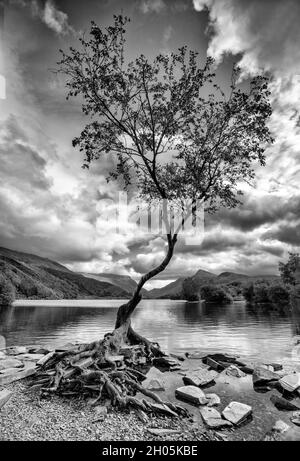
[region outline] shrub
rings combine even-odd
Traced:
[[[201,298],[210,303],[227,304],[232,302],[232,298],[229,293],[226,292],[225,289],[220,286],[216,285],[203,285],[200,290]]]
[[[268,297],[270,301],[274,304],[278,304],[285,305],[289,304],[290,300],[290,293],[288,289],[284,286],[280,284],[274,284],[268,287]]]

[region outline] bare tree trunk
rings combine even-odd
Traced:
[[[134,310],[141,300],[142,298],[141,291],[145,283],[155,276],[162,272],[166,268],[170,261],[173,255],[174,249],[177,239],[177,233],[172,238],[171,234],[167,234],[168,242],[168,250],[166,255],[162,263],[147,273],[142,276],[132,297],[127,303],[120,306],[118,310],[117,315],[115,326],[115,330],[123,326],[128,329],[130,328],[130,318]]]

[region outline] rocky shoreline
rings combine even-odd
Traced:
[[[28,387],[27,380],[49,360],[54,351],[38,346],[17,346],[0,351],[0,440],[178,440],[300,440],[300,370],[288,368],[284,364],[268,363],[248,363],[244,360],[224,354],[214,354],[206,355],[197,352],[183,356],[166,356],[147,369],[146,378],[142,384],[145,388],[157,393],[162,399],[181,405],[187,410],[188,415],[185,419],[162,408],[161,415],[154,417],[138,410],[120,412],[113,408],[108,400],[93,407],[93,401],[56,396],[40,399],[39,389]],[[58,350],[65,350],[74,345],[64,345]]]

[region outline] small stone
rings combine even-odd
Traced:
[[[232,402],[223,410],[222,414],[224,418],[236,425],[240,424],[244,421],[252,414],[252,410],[251,406],[238,402]]]
[[[10,368],[21,368],[23,367],[23,363],[19,360],[12,358],[6,358],[8,359],[4,359],[0,360],[0,370],[4,370]]]
[[[290,426],[283,421],[281,420],[277,420],[275,424],[272,429],[272,431],[280,433],[283,433],[290,429]]]
[[[180,434],[182,431],[172,429],[158,428],[147,428],[147,431],[153,435],[158,436],[164,436],[174,434]]]
[[[0,391],[0,409],[4,406],[11,397],[12,396],[12,392],[8,390],[4,389]]]
[[[238,367],[234,365],[230,365],[227,369],[226,367],[225,373],[230,376],[235,376],[233,377],[241,378],[246,376],[246,374],[238,368]]]
[[[175,390],[175,396],[180,399],[199,405],[204,405],[208,402],[207,401],[206,397],[203,391],[198,387],[191,385],[187,385],[189,386],[183,386]]]
[[[201,417],[202,415],[203,420],[208,427],[213,428],[230,427],[233,425],[228,421],[222,419],[221,414],[216,410],[212,408],[204,407],[200,409]]]
[[[7,355],[15,355],[27,353],[27,348],[24,346],[13,346],[15,347],[8,348],[6,351]]]
[[[145,385],[144,386],[145,388],[152,391],[164,391],[165,389],[164,385],[163,384],[160,380],[156,379],[152,379]]]
[[[279,380],[280,385],[286,390],[290,392],[293,392],[300,387],[300,373],[296,373],[292,374],[285,376]]]
[[[295,425],[300,426],[300,411],[294,411],[292,415],[291,420]]]
[[[217,394],[213,393],[208,393],[210,394],[205,394],[205,395],[208,400],[207,406],[210,407],[220,405],[221,401],[219,396]]]
[[[0,386],[9,384],[13,382],[30,376],[36,373],[36,368],[35,364],[28,362],[27,361],[24,368],[20,369],[16,369],[16,371],[17,372],[6,375],[0,375]]]

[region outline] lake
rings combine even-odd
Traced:
[[[293,348],[293,337],[300,334],[300,313],[290,312],[269,312],[263,309],[251,308],[243,302],[236,302],[230,305],[223,306],[167,300],[143,300],[135,312],[133,318],[133,326],[141,334],[158,342],[164,350],[178,353],[196,350],[207,352],[222,352],[246,357],[251,360],[284,361],[291,364],[300,363],[300,346]],[[103,334],[113,329],[117,308],[124,301],[120,300],[103,300],[19,301],[13,307],[0,309],[0,332],[2,343],[0,347],[15,345],[25,345],[36,344],[53,346],[75,341],[86,342],[102,338]]]

